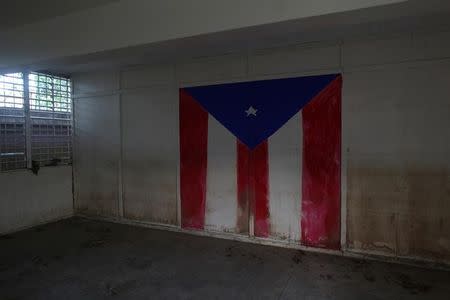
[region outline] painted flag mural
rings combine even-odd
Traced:
[[[308,246],[335,249],[340,248],[340,180],[341,148],[341,93],[342,79],[340,74],[325,75],[180,88],[180,173],[181,227],[188,229],[227,232],[302,243]]]

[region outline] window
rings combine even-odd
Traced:
[[[23,73],[19,73],[0,75],[0,171],[24,168],[33,165],[45,166],[71,163],[72,149],[72,118],[71,83],[68,78],[41,73],[32,72],[25,75],[25,82]],[[29,94],[24,94],[27,89]]]
[[[0,75],[0,171],[15,169],[26,168],[26,150],[25,127],[24,100],[24,85],[22,72],[10,74]]]
[[[40,73],[29,73],[29,94],[31,129],[31,156],[33,161],[37,162],[41,165],[52,165],[62,163],[70,163],[71,159],[72,114],[71,103],[71,88],[69,79]]]

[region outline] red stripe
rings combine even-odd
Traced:
[[[309,246],[336,249],[340,249],[340,172],[341,150],[341,92],[342,80],[340,75],[319,94],[302,110],[303,132],[302,211],[301,225],[302,233],[302,242]]]
[[[206,180],[207,156],[208,117],[208,113],[189,95],[182,89],[180,89],[179,115],[180,145],[180,185],[181,207],[181,226],[184,228],[199,229],[203,229],[205,218]]]
[[[250,204],[250,211],[254,217],[254,235],[260,237],[269,237],[269,214],[268,191],[268,145],[266,140],[255,148],[251,150],[239,141],[237,142],[238,168],[237,166],[238,173],[237,177],[238,189],[238,207],[244,207]],[[238,222],[241,222],[238,217]]]

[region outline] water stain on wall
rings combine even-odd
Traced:
[[[349,163],[348,174],[347,208],[348,212],[347,221],[347,241],[350,249],[369,250],[404,256],[413,256],[450,261],[450,171],[445,168],[439,168],[408,166],[392,168],[381,168],[377,166],[357,166]]]
[[[117,163],[110,161],[106,161],[91,169],[84,167],[81,173],[80,171],[75,184],[76,188],[75,193],[75,204],[78,212],[88,215],[116,216],[118,212],[117,206],[118,202],[118,192],[117,177],[115,176],[117,168]]]
[[[177,220],[177,182],[176,173],[172,171],[176,169],[176,164],[167,161],[146,159],[145,161],[135,161],[125,160],[123,165],[124,171],[124,178],[123,176],[124,186],[123,191],[124,195],[123,199],[124,203],[124,216],[129,219],[165,224],[176,224]]]

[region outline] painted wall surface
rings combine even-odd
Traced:
[[[386,255],[415,257],[450,262],[450,172],[449,158],[450,150],[450,88],[450,32],[437,32],[341,41],[337,43],[301,45],[262,50],[246,54],[233,54],[216,57],[201,58],[174,65],[137,68],[101,74],[79,74],[74,77],[75,103],[90,99],[107,109],[109,102],[104,100],[105,94],[121,98],[121,115],[115,110],[108,126],[111,135],[121,137],[123,146],[98,148],[97,157],[106,157],[121,148],[123,160],[116,154],[119,170],[114,174],[101,173],[114,179],[107,182],[104,189],[116,193],[112,196],[130,213],[123,217],[173,225],[173,210],[177,211],[176,226],[180,226],[179,189],[172,186],[179,179],[178,151],[172,151],[178,147],[178,88],[216,83],[334,73],[343,73],[342,122],[341,226],[342,246],[345,251],[374,252]],[[218,201],[207,207],[214,219],[221,220],[215,224],[206,220],[205,229],[227,231],[233,222],[228,217],[230,209]],[[101,121],[76,111],[76,131],[88,133],[92,126],[101,126]],[[219,164],[220,160],[234,158],[236,149],[216,148],[213,158]],[[296,207],[280,199],[269,202],[281,214]],[[220,186],[212,191],[218,197],[235,192],[236,186]],[[75,187],[93,195],[98,185],[85,184]],[[77,91],[77,85],[87,82],[100,90]],[[279,195],[295,193],[287,176],[285,191],[277,191]],[[290,232],[287,224],[279,223],[282,233],[295,237],[299,232]],[[141,179],[149,188],[133,183],[135,174],[143,174]],[[215,174],[218,183],[231,172],[224,168],[222,173]],[[276,173],[289,174],[287,167],[281,161]],[[228,137],[218,124],[216,132],[225,141]],[[136,155],[142,164],[126,162]],[[283,144],[287,136],[273,136]],[[148,115],[143,114],[137,107],[148,108]],[[148,139],[161,139],[161,145]],[[87,147],[87,141],[82,141],[79,147]],[[117,188],[116,178],[123,183]],[[79,178],[79,182],[86,182],[87,178]],[[86,207],[91,207],[91,202],[84,202]],[[107,203],[112,199],[101,199]],[[136,216],[135,211],[143,212]],[[131,120],[135,117],[143,120]]]
[[[351,248],[388,252],[393,254],[424,257],[448,258],[450,254],[450,155],[450,96],[448,86],[450,82],[450,62],[439,62],[391,70],[372,70],[348,75],[347,93],[348,115],[354,116],[347,119],[348,137],[347,151],[348,157],[348,240]],[[357,127],[364,128],[366,132],[350,130]]]
[[[0,173],[0,234],[16,231],[50,221],[70,216],[73,214],[72,177],[72,166],[61,166],[59,167],[49,167],[41,168],[37,176],[28,171],[23,170]]]
[[[90,215],[115,216],[119,215],[119,197],[120,193],[119,168],[121,148],[120,139],[120,129],[119,99],[118,95],[112,95],[110,91],[118,86],[118,77],[113,74],[107,77],[102,74],[92,74],[79,81],[74,85],[74,93],[93,93],[101,91],[109,91],[101,96],[90,96],[74,101],[74,153],[74,185],[75,207],[77,211]]]
[[[168,85],[163,85],[144,90],[136,90],[128,92],[122,94],[122,127],[123,209],[125,218],[168,224],[177,224],[177,177],[173,176],[177,166],[178,141],[172,137],[177,133],[177,122],[175,118],[178,106],[172,101],[174,92]]]

